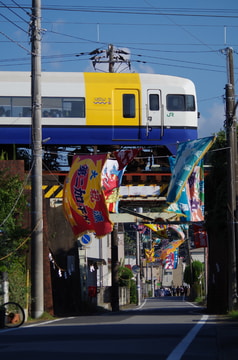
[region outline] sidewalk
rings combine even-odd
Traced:
[[[230,319],[228,316],[220,315],[216,315],[215,317],[217,336],[217,343],[219,354],[219,359],[222,360],[228,360],[226,359],[233,360],[237,360],[238,358],[238,321]]]

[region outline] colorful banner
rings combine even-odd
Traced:
[[[194,169],[188,180],[188,188],[187,190],[190,208],[190,221],[197,222],[205,221],[204,220],[204,173],[203,160],[201,160],[194,168]]]
[[[88,232],[94,232],[97,237],[102,237],[113,231],[113,226],[109,218],[109,215],[105,200],[104,194],[101,185],[101,171],[108,155],[95,155],[91,156],[87,155],[78,155],[73,157],[73,162],[64,184],[63,199],[63,206],[65,215],[71,226],[75,237],[79,237]]]
[[[155,262],[155,252],[154,248],[150,249],[145,249],[145,254],[147,264],[148,263]]]
[[[183,217],[182,221],[188,221],[199,222],[204,221],[204,177],[203,160],[200,160],[198,164],[194,167],[192,172],[186,182],[176,203],[172,203],[165,211],[170,212],[175,212],[178,216],[182,216],[186,218],[185,220]],[[173,172],[175,163],[175,158],[170,157],[171,172]]]
[[[158,251],[158,256],[160,259],[161,260],[165,260],[167,256],[176,251],[181,244],[184,243],[185,240],[184,239],[180,239],[178,240],[174,240],[169,243],[166,247]]]
[[[167,256],[163,262],[164,269],[168,270],[172,269],[176,269],[178,264],[178,250],[175,250],[175,251],[171,253]]]
[[[171,225],[167,225],[168,232],[171,231],[175,232],[178,239],[170,241],[171,242],[164,242],[159,250],[157,250],[155,256],[159,258],[159,261],[162,261],[162,264],[165,264],[166,257],[167,258],[172,261],[173,257],[171,254],[178,250],[179,246],[185,241],[185,234],[181,226],[179,225],[173,224],[169,224]]]
[[[143,225],[155,232],[159,237],[168,238],[167,230],[167,226],[166,225],[152,224],[145,224]]]
[[[208,237],[207,232],[204,227],[203,225],[198,225],[193,224],[194,238],[194,242],[195,248],[207,247],[208,245]]]
[[[185,142],[178,145],[175,165],[174,170],[172,174],[169,186],[167,197],[167,202],[170,203],[177,202],[186,183],[194,168],[203,157],[213,144],[215,140],[214,136],[208,137],[194,140]]]
[[[145,235],[149,235],[150,233],[149,229],[143,224],[136,224],[132,225],[134,229],[140,233],[140,234]]]
[[[119,165],[118,170],[121,170],[135,158],[139,152],[140,152],[141,148],[137,149],[130,149],[126,150],[114,151],[113,154],[117,160]]]
[[[169,226],[168,224],[168,230],[173,230],[175,232],[179,239],[184,240],[185,238],[185,234],[181,226],[179,225],[174,224],[170,224]]]
[[[186,217],[186,220],[184,219],[182,220],[188,221],[190,221],[190,207],[188,199],[188,181],[186,181],[185,185],[181,191],[180,196],[176,202],[171,203],[165,211],[170,212],[174,212],[178,215],[176,216],[182,217],[180,216]],[[176,160],[173,156],[169,157],[169,161],[171,170],[171,173],[173,173],[175,168]]]
[[[119,191],[125,169],[125,166],[123,169],[119,170],[119,165],[117,160],[109,159],[107,159],[104,165],[102,172],[102,187],[109,212],[118,212],[119,195]]]

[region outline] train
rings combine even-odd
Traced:
[[[151,146],[162,145],[172,150],[177,143],[197,138],[198,118],[196,91],[194,83],[189,79],[167,75],[140,73],[56,72],[42,72],[39,80],[41,84],[41,111],[42,141],[47,138],[47,144],[68,146],[89,145]],[[31,72],[17,71],[1,71],[0,76],[0,144],[8,144],[29,145],[31,141],[32,118],[31,91]]]

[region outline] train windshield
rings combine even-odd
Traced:
[[[170,111],[195,111],[195,99],[193,95],[172,94],[171,94],[168,94],[167,97],[166,102],[167,110]]]

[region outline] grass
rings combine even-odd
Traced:
[[[36,319],[29,316],[28,315],[27,323],[29,323],[39,321],[44,321],[53,320],[56,318],[50,314],[46,312],[44,312],[40,317]]]
[[[231,319],[236,320],[238,320],[238,310],[234,310],[230,312],[229,311],[228,315]]]

